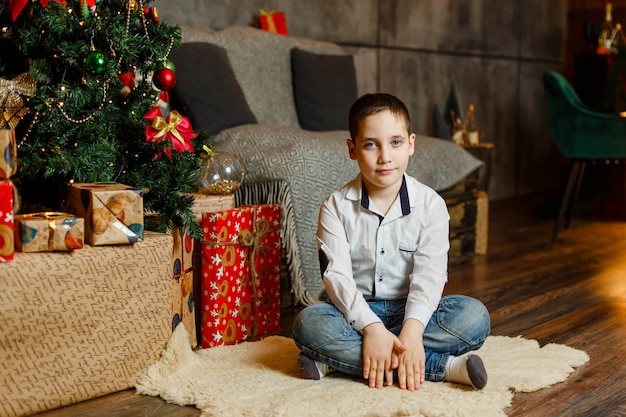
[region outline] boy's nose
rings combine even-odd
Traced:
[[[389,151],[386,147],[382,147],[380,148],[379,157],[379,163],[386,163],[390,161],[390,157],[391,153]]]

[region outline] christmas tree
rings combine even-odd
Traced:
[[[174,222],[198,238],[200,231],[191,208],[194,198],[186,194],[198,190],[195,182],[199,165],[195,149],[200,149],[205,137],[194,133],[188,119],[175,111],[165,116],[158,104],[167,101],[167,92],[176,83],[175,70],[168,57],[170,51],[180,45],[180,30],[159,21],[157,10],[149,6],[150,0],[0,0],[0,78],[7,80],[29,75],[36,84],[35,92],[25,102],[30,114],[21,117],[17,127],[19,172],[13,179],[25,202],[49,207],[63,198],[63,191],[69,182],[118,182],[144,190],[144,207],[161,215],[161,232]]]

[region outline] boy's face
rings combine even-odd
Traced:
[[[358,136],[353,140],[348,138],[347,142],[350,158],[358,162],[366,188],[371,193],[379,189],[386,189],[394,186],[399,188],[410,157],[414,152],[414,145],[415,135],[408,132],[404,120],[388,111],[383,111],[367,117],[361,121]]]

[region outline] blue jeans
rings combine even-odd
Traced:
[[[490,331],[490,318],[486,307],[476,299],[460,295],[444,296],[425,329],[423,340],[426,355],[425,378],[429,381],[443,381],[446,363],[450,355],[457,356],[481,347]],[[362,377],[363,360],[362,355],[362,334],[351,327],[338,309],[331,304],[323,303],[309,306],[303,309],[295,319],[293,339],[304,354],[333,368],[347,374]],[[367,302],[389,330],[399,336],[404,317],[404,308],[406,300],[375,300]]]

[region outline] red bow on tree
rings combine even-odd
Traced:
[[[148,19],[153,21],[157,24],[160,24],[158,10],[156,7],[151,7],[149,8],[145,5],[143,5],[143,10],[144,16]]]
[[[161,111],[159,107],[154,107],[149,112],[144,115],[145,119],[151,122],[151,125],[146,126],[146,141],[158,143],[168,139],[170,140],[175,150],[179,152],[190,151],[194,152],[194,148],[191,139],[199,135],[194,133],[190,122],[188,118],[181,115],[177,111],[173,111],[168,115],[166,119],[163,119]],[[167,145],[165,152],[168,157],[172,158],[171,147]]]
[[[10,0],[8,5],[7,10],[11,13],[13,21],[15,21],[24,8],[29,2],[31,0]],[[38,0],[44,9],[48,6],[49,0]],[[51,0],[62,5],[66,7],[66,0]]]

